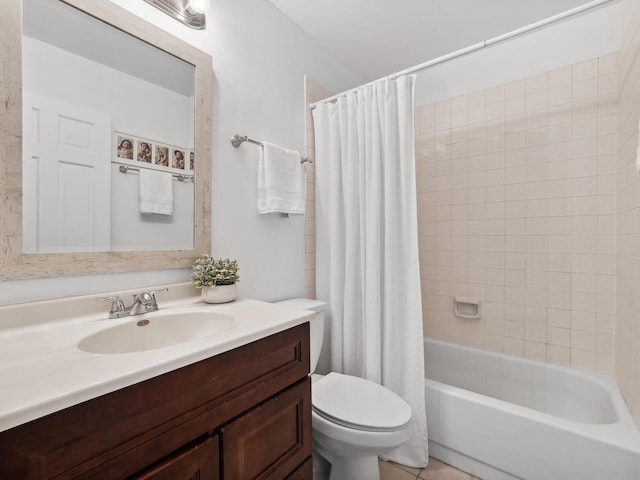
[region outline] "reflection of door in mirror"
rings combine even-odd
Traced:
[[[70,251],[106,251],[110,249],[110,176],[108,156],[111,126],[109,116],[101,112],[66,103],[61,100],[23,91],[24,140],[23,187],[24,230],[23,251],[31,253]]]
[[[24,253],[45,252],[72,252],[186,250],[194,248],[195,187],[191,177],[186,181],[172,180],[173,213],[169,215],[150,215],[140,212],[138,173],[140,168],[156,169],[168,176],[175,174],[192,175],[188,164],[173,161],[174,152],[179,151],[185,156],[194,151],[195,69],[193,65],[58,0],[29,0],[23,2],[23,61],[22,65],[24,97],[23,207],[23,249]],[[127,138],[131,148],[127,153],[119,148],[118,139]],[[160,158],[159,151],[172,156],[166,160]],[[140,152],[141,146],[147,146],[143,156]],[[122,164],[130,168],[120,170]]]

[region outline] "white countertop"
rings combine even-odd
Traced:
[[[160,300],[160,312],[177,311],[181,308],[204,309],[230,315],[237,321],[232,327],[214,335],[158,349],[122,354],[98,354],[82,351],[76,346],[81,339],[98,331],[134,320],[141,316],[132,316],[119,319],[107,319],[107,312],[100,316],[94,314],[46,323],[37,323],[24,327],[0,329],[0,432],[62,409],[233,349],[306,322],[313,316],[312,312],[292,309],[279,305],[247,299],[242,299],[228,304],[208,305],[194,298],[164,308]],[[143,316],[152,319],[153,313]]]

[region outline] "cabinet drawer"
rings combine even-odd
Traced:
[[[185,449],[170,457],[144,472],[133,476],[128,480],[219,480],[219,446],[217,437],[211,437],[193,446]]]
[[[261,405],[221,430],[224,479],[243,480],[280,480],[284,478],[311,455],[311,379],[307,378]]]

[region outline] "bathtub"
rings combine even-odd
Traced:
[[[607,377],[578,370],[476,349],[425,338],[425,393],[430,455],[486,480],[640,480],[640,434],[614,381]]]

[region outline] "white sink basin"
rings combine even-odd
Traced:
[[[78,344],[79,349],[90,353],[111,354],[120,354],[138,352],[166,347],[218,334],[230,328],[236,323],[232,316],[220,313],[194,310],[182,310],[169,312],[157,312],[150,314],[133,316],[125,323],[97,332],[82,339]]]

